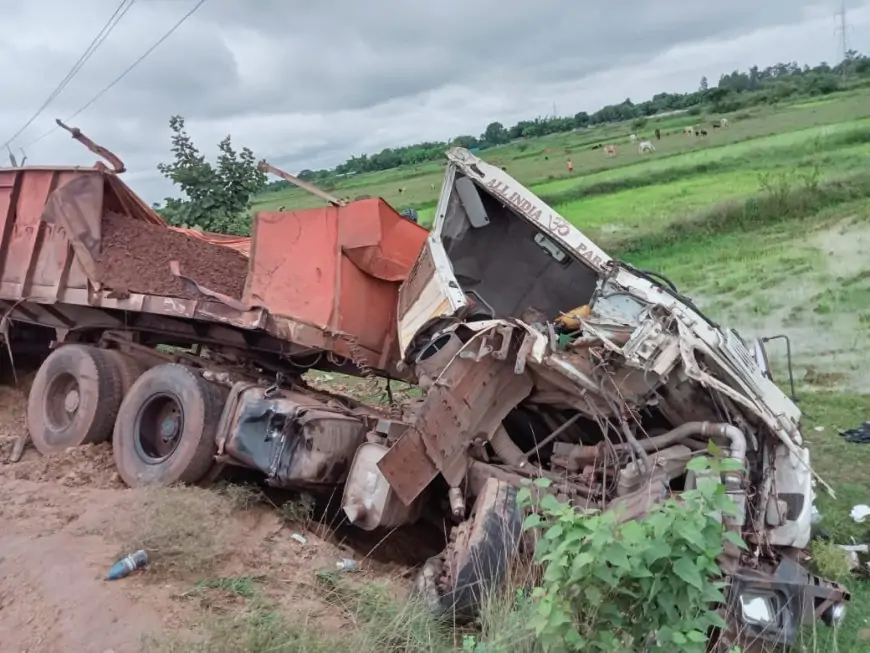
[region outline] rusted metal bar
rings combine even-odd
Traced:
[[[573,425],[581,417],[581,413],[578,412],[566,421],[545,438],[537,444],[525,454],[526,459],[537,452],[543,447],[547,445]]]
[[[106,148],[97,144],[82,133],[80,129],[76,127],[70,127],[63,123],[60,119],[56,119],[56,123],[71,134],[72,138],[80,142],[97,155],[107,160],[112,166],[111,171],[117,174],[123,173],[126,169],[123,161],[112,152]],[[102,169],[108,170],[110,169],[101,162],[97,162],[96,167]]]
[[[293,175],[273,166],[264,160],[260,162],[259,167],[262,171],[273,174],[322,199],[328,203],[335,206],[345,206],[347,203],[343,200],[336,197],[327,192],[322,190],[314,185],[304,181]]]

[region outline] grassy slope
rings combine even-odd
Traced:
[[[759,108],[729,116],[732,126],[725,130],[709,128],[710,118],[681,116],[651,121],[638,135],[649,137],[657,126],[665,133],[675,132],[656,143],[657,153],[642,158],[627,141],[631,127],[627,123],[528,140],[484,151],[481,157],[492,163],[506,166],[509,173],[525,184],[531,186],[562,180],[570,187],[565,161],[570,156],[575,164],[575,177],[605,170],[621,168],[636,163],[644,166],[675,153],[698,152],[702,159],[711,148],[766,136],[824,125],[833,125],[870,114],[866,95],[848,94],[836,101],[823,104],[795,105],[776,110],[769,108]],[[357,175],[340,182],[332,192],[341,196],[354,197],[361,194],[381,196],[398,208],[427,206],[435,201],[443,172],[443,162],[433,162],[414,168],[407,168]],[[273,193],[265,193],[254,200],[253,211],[303,208],[320,205],[321,201],[297,189],[287,189]],[[707,124],[710,135],[706,140],[680,135],[682,127],[692,122]],[[608,160],[600,150],[591,150],[592,145],[603,142],[616,143],[620,148],[620,156]],[[541,191],[535,186],[534,191],[545,194],[550,192],[546,187]]]
[[[854,503],[870,502],[870,445],[846,444],[836,432],[870,419],[870,357],[870,257],[870,177],[862,171],[870,151],[870,96],[852,93],[834,101],[806,103],[732,118],[732,128],[714,132],[704,141],[676,134],[664,137],[655,154],[642,158],[625,143],[629,127],[620,126],[556,136],[486,151],[483,158],[500,165],[554,204],[569,220],[610,244],[640,267],[664,272],[714,317],[749,334],[787,333],[792,339],[797,380],[816,469],[838,491],[836,500],[818,493],[824,526],[840,543],[851,537],[865,539],[868,527],[854,524],[847,514]],[[365,193],[382,196],[395,205],[432,206],[443,167],[430,163],[417,170],[397,170],[356,177],[334,192],[349,196]],[[870,651],[870,642],[861,641],[858,631],[870,625],[870,588],[865,582],[852,581],[853,605],[837,646],[825,628],[807,637],[806,651]],[[789,198],[804,187],[852,174],[848,193],[831,192],[815,203],[794,203]],[[317,205],[296,190],[259,197],[255,209]],[[788,196],[781,211],[756,199],[763,189],[778,188]],[[601,141],[622,143],[620,157],[609,159],[589,145]],[[568,155],[575,161],[575,177],[567,179],[563,163]],[[675,131],[687,118],[661,122],[662,131]],[[785,383],[783,356],[773,359],[780,378]]]

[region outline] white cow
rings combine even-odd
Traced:
[[[720,119],[720,125],[723,129],[729,126],[729,123],[728,119],[724,117]]]
[[[633,143],[637,141],[637,135],[633,133],[629,135],[629,138],[631,143]]]
[[[617,148],[613,145],[606,145],[605,144],[604,149],[606,156],[610,157],[618,155],[617,154]]]
[[[654,145],[650,141],[646,140],[640,142],[638,146],[638,150],[641,155],[646,152],[650,152],[655,151]]]
[[[684,135],[694,135],[694,129],[692,126],[688,126],[684,128]]]

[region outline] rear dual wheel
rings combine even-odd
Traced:
[[[111,436],[116,417],[123,397],[125,381],[133,371],[129,359],[120,354],[85,345],[69,344],[54,350],[46,359],[37,372],[30,390],[27,407],[27,424],[34,446],[44,455],[53,454],[68,448],[107,440]]]
[[[113,449],[116,466],[123,481],[130,487],[159,485],[164,486],[176,483],[196,483],[206,475],[214,462],[218,425],[225,400],[223,389],[206,381],[192,369],[179,364],[164,364],[152,368],[140,376],[132,386],[122,402],[115,425],[113,436]]]
[[[85,345],[72,344],[59,347],[47,357],[35,376],[28,399],[27,424],[32,441],[39,452],[46,456],[80,445],[103,442],[112,437],[115,462],[120,476],[128,486],[167,485],[179,482],[196,484],[208,472],[214,460],[217,429],[225,397],[222,388],[207,382],[190,368],[175,364],[160,365],[146,371],[141,363],[119,352]]]

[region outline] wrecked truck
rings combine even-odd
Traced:
[[[522,535],[515,490],[535,478],[548,477],[562,498],[581,508],[619,509],[637,519],[656,502],[697,482],[685,464],[712,439],[743,468],[721,479],[742,513],[729,525],[751,545],[748,552],[733,551],[723,565],[730,581],[728,613],[737,630],[754,640],[788,644],[801,624],[817,619],[834,626],[844,618],[846,589],[808,573],[798,561],[809,541],[814,477],[800,431],[800,410],[773,382],[762,341],[745,342],[736,331],[720,328],[663,278],[614,259],[506,173],[457,147],[450,153],[432,232],[426,233],[376,198],[307,211],[258,214],[248,246],[246,279],[233,291],[208,286],[227,281],[175,259],[167,262],[173,278],[147,288],[135,255],[123,284],[101,269],[116,216],[133,232],[147,222],[164,245],[150,250],[154,266],[167,257],[163,222],[110,171],[22,169],[3,175],[6,252],[0,279],[4,332],[10,357],[51,342],[53,350],[37,372],[28,402],[28,426],[37,448],[46,453],[111,438],[120,476],[131,486],[205,481],[228,465],[256,470],[273,486],[329,494],[342,487],[342,509],[351,524],[365,530],[389,529],[432,517],[452,524],[445,550],[422,566],[415,586],[433,611],[473,614],[488,589],[501,583]],[[422,389],[420,398],[392,406],[389,413],[306,386],[302,374],[311,368],[407,380]],[[201,234],[194,239],[214,247],[221,239]],[[221,258],[224,277],[238,263]]]
[[[403,364],[412,367],[423,391],[409,429],[386,446],[376,468],[365,465],[365,474],[384,478],[387,504],[402,513],[435,488],[444,495],[457,522],[445,552],[425,564],[417,585],[433,606],[474,602],[469,586],[497,581],[507,568],[492,561],[493,552],[518,546],[522,521],[512,500],[513,489],[537,477],[551,478],[561,497],[582,509],[620,507],[626,517],[640,517],[657,501],[696,483],[686,463],[713,439],[744,471],[723,474],[722,483],[739,508],[739,517],[725,524],[749,543],[749,552],[731,551],[722,565],[730,580],[728,614],[735,629],[750,641],[791,644],[801,624],[820,619],[832,627],[843,619],[849,595],[843,587],[812,575],[799,564],[799,552],[809,544],[815,479],[800,427],[801,410],[773,381],[763,341],[746,342],[737,331],[718,326],[665,278],[614,259],[509,175],[460,148],[452,149],[432,231],[398,296],[398,338]],[[350,470],[345,509],[351,520],[365,527],[398,521],[389,509],[374,516],[354,490],[361,482],[356,463]]]

